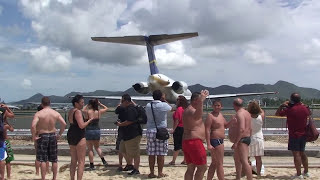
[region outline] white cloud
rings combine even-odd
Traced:
[[[186,81],[188,84],[197,83],[213,86],[225,84],[238,86],[249,83],[275,83],[280,77],[284,80],[294,82],[302,81],[305,86],[320,88],[314,77],[320,76],[319,67],[319,58],[320,22],[318,18],[320,14],[320,1],[289,1],[278,0],[264,1],[258,0],[236,1],[205,0],[201,1],[183,0],[156,0],[152,1],[146,0],[133,1],[117,0],[88,0],[84,1],[74,0],[20,0],[17,12],[23,12],[25,21],[0,26],[0,52],[3,74],[7,74],[14,79],[15,75],[20,75],[19,80],[29,76],[33,81],[32,86],[40,92],[67,93],[66,91],[95,89],[99,88],[123,90],[127,88],[132,82],[143,81],[148,74],[148,62],[146,54],[146,48],[142,46],[122,45],[91,41],[90,36],[103,36],[146,35],[170,33],[199,32],[199,37],[184,40],[174,43],[156,47],[155,52],[160,71],[174,79]],[[5,31],[18,30],[14,33],[19,34],[18,27],[25,28],[22,35],[18,37],[8,35]],[[50,80],[58,84],[67,85],[52,89]],[[260,68],[256,68],[258,64],[273,64]],[[20,85],[7,82],[13,89]],[[234,72],[240,69],[242,74],[235,76]],[[25,67],[26,62],[30,64],[31,71]],[[82,81],[88,82],[88,86],[82,87]],[[22,97],[18,88],[15,95]],[[64,73],[42,73],[59,71]],[[73,85],[68,84],[72,78]],[[52,75],[61,75],[56,78]],[[26,38],[29,43],[24,42]],[[31,89],[28,93],[32,95]],[[169,68],[179,68],[174,70]],[[25,27],[29,25],[30,29]]]
[[[22,84],[21,82],[21,86],[25,89],[31,89],[32,85],[32,83],[30,79],[23,79]]]
[[[247,48],[244,53],[244,57],[248,60],[249,63],[258,64],[274,64],[276,62],[274,58],[265,50],[261,47],[255,44],[251,44],[247,46]]]
[[[71,53],[68,51],[61,51],[57,49],[51,49],[45,46],[41,46],[41,47],[28,50],[32,58],[31,57],[30,63],[31,67],[36,71],[44,72],[48,72],[52,73],[53,72],[68,71],[70,67],[71,63],[71,58],[72,60]]]
[[[164,67],[168,69],[178,69],[195,65],[196,63],[196,61],[191,57],[186,54],[183,44],[180,42],[176,42],[166,45],[166,49],[157,49],[155,52],[155,54],[157,59],[157,63],[158,63],[160,67]]]

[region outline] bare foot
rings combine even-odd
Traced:
[[[148,175],[148,178],[156,178],[157,176],[155,174],[151,173]]]
[[[158,173],[158,178],[167,177],[169,175],[161,173],[159,175]]]

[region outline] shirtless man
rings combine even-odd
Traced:
[[[248,180],[252,180],[252,172],[251,167],[248,162],[248,156],[249,150],[248,146],[250,145],[251,140],[250,135],[251,137],[251,118],[252,120],[250,113],[243,108],[243,100],[239,98],[236,98],[233,102],[233,106],[236,112],[236,114],[235,119],[236,117],[235,127],[237,127],[237,130],[235,134],[235,139],[232,148],[234,151],[234,158],[236,169],[236,179],[240,179],[242,170],[243,170],[246,175]]]
[[[64,131],[66,126],[66,122],[58,112],[50,108],[50,99],[47,97],[43,97],[41,102],[43,109],[35,114],[32,123],[31,129],[32,137],[33,141],[37,141],[37,160],[41,162],[41,178],[44,180],[47,172],[46,168],[46,162],[48,161],[52,162],[53,180],[55,180],[57,175],[57,139],[59,139]],[[60,124],[60,129],[59,134],[56,134],[56,129],[55,127],[57,120]]]
[[[227,123],[221,112],[220,112],[222,108],[222,104],[220,99],[215,99],[212,106],[213,107],[213,111],[209,114],[208,115],[205,124],[206,134],[207,148],[210,152],[211,153],[212,161],[209,168],[207,178],[207,180],[212,180],[214,176],[215,170],[217,170],[217,175],[219,180],[224,180],[223,158],[224,156],[224,148],[225,128],[229,128],[228,127],[231,122]]]
[[[201,93],[197,92],[193,93],[191,97],[191,103],[185,110],[183,114],[183,121],[184,127],[183,140],[182,145],[187,165],[187,170],[184,176],[185,180],[202,180],[207,167],[206,155],[206,151],[203,145],[203,140],[205,140],[205,129],[204,124],[202,119],[203,109],[203,102],[210,93],[206,90],[202,90]],[[193,173],[197,167],[196,174]]]

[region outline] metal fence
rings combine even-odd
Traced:
[[[270,147],[286,147],[288,139],[288,134],[286,126],[286,117],[281,117],[275,116],[276,108],[263,108],[265,112],[265,119],[263,127],[263,131],[265,139],[265,146]],[[19,136],[21,139],[21,136],[30,136],[30,128],[32,119],[34,112],[16,112],[16,120],[14,123],[17,128],[14,132],[7,132],[12,137]],[[114,111],[109,111],[103,118],[105,119],[102,125],[102,135],[107,139],[112,139],[112,142],[117,133],[116,126],[112,123],[118,117],[112,112]],[[312,116],[319,131],[320,131],[320,110],[319,106],[317,107],[311,107]],[[227,121],[231,120],[231,116],[235,114],[234,110],[230,108],[225,108],[222,112]],[[318,140],[312,143],[308,143],[308,146],[317,147],[320,149],[320,138]],[[208,109],[204,109],[203,119],[205,120],[206,116],[212,110]],[[171,128],[172,120],[172,115],[171,112],[168,116],[168,124]],[[66,118],[66,113],[62,110],[61,115]],[[228,143],[228,140],[226,140],[226,145],[227,147],[232,143]],[[228,130],[225,134],[227,135]],[[66,135],[66,132],[63,134]],[[172,142],[172,139],[169,140]]]

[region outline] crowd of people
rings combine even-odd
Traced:
[[[256,173],[260,177],[263,165],[261,156],[264,156],[264,140],[262,130],[265,113],[256,101],[249,102],[247,109],[244,105],[244,101],[239,98],[234,99],[233,106],[235,113],[228,122],[221,112],[223,106],[221,100],[215,99],[212,104],[213,111],[208,114],[205,121],[203,121],[203,103],[209,94],[207,90],[193,93],[190,100],[190,105],[184,96],[178,96],[175,108],[165,100],[165,94],[159,90],[155,90],[152,95],[154,100],[148,103],[145,108],[146,121],[137,120],[141,113],[128,94],[124,94],[114,113],[118,114],[118,119],[114,124],[118,126],[118,134],[116,146],[119,157],[119,163],[118,172],[129,171],[128,175],[133,176],[139,174],[140,158],[140,147],[142,135],[142,124],[146,123],[147,152],[150,172],[148,178],[159,178],[168,176],[164,171],[165,157],[168,153],[168,138],[162,138],[168,135],[167,115],[169,111],[173,111],[173,126],[172,131],[174,143],[173,156],[169,165],[174,165],[181,149],[184,155],[184,160],[180,163],[188,165],[184,176],[186,180],[203,179],[204,175],[208,168],[207,179],[213,179],[215,171],[219,180],[224,179],[224,169],[223,165],[225,129],[229,128],[228,138],[233,144],[232,146],[236,172],[236,179],[240,179],[244,175],[249,179],[253,179],[252,170],[248,157],[254,157],[256,161]],[[70,179],[74,180],[77,173],[77,179],[82,179],[85,168],[86,151],[90,162],[88,170],[95,170],[93,158],[95,149],[105,167],[109,167],[99,146],[101,134],[99,123],[102,114],[106,113],[109,108],[95,99],[90,100],[88,104],[84,106],[84,98],[80,95],[75,95],[72,100],[73,108],[69,110],[67,120],[70,124],[67,134],[67,139],[70,149],[71,160],[70,167]],[[50,101],[49,97],[43,97],[39,107],[33,118],[31,128],[32,138],[35,143],[36,155],[35,167],[38,175],[40,166],[41,178],[44,179],[49,171],[49,162],[52,162],[51,169],[55,180],[57,176],[58,148],[57,141],[61,136],[67,126],[66,122],[58,112],[50,108]],[[310,111],[301,101],[299,93],[293,93],[288,101],[283,103],[275,113],[279,116],[286,116],[289,133],[288,148],[292,153],[297,174],[295,178],[302,179],[309,176],[308,169],[308,158],[304,152],[306,143],[305,132]],[[10,179],[10,163],[14,158],[10,143],[7,136],[7,131],[13,131],[13,127],[8,123],[8,118],[14,118],[14,113],[4,104],[0,104],[0,180],[4,179],[5,166],[7,170],[7,178]],[[207,168],[207,150],[211,155],[211,164]],[[59,133],[56,129],[56,123],[59,123]],[[301,163],[305,169],[301,173]],[[123,158],[127,164],[123,167]],[[156,163],[158,171],[156,175],[155,170]],[[203,145],[205,140],[207,148]]]

